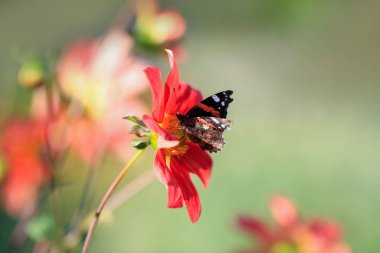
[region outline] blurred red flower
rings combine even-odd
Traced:
[[[202,96],[200,92],[187,84],[180,82],[179,71],[171,51],[167,50],[171,67],[171,70],[163,87],[161,79],[161,74],[159,69],[155,67],[149,67],[144,70],[150,82],[153,95],[153,109],[152,116],[144,115],[143,120],[147,127],[152,130],[151,139],[152,146],[157,149],[155,161],[155,171],[159,180],[167,186],[168,194],[168,199],[167,206],[171,208],[178,208],[183,206],[183,202],[185,202],[191,221],[194,223],[198,220],[201,212],[201,205],[198,193],[190,177],[190,173],[196,174],[201,180],[205,188],[207,187],[210,177],[212,162],[211,158],[208,153],[201,149],[199,145],[191,142],[183,130],[175,113],[184,114],[195,105],[202,100]]]
[[[29,120],[13,120],[6,125],[3,132],[1,142],[1,147],[4,161],[6,168],[6,174],[2,186],[2,201],[5,208],[8,213],[16,216],[21,214],[25,208],[34,206],[37,200],[39,188],[48,183],[51,177],[51,169],[48,164],[48,154],[46,134],[46,122],[39,120]]]
[[[250,250],[240,251],[238,252],[253,253],[342,253],[350,253],[351,249],[348,245],[341,241],[341,228],[336,222],[324,219],[320,219],[304,220],[298,217],[297,209],[293,202],[285,197],[281,196],[274,196],[271,201],[271,212],[276,224],[275,226],[270,226],[262,222],[261,220],[254,217],[241,215],[237,219],[237,223],[238,227],[259,241],[258,247]]]
[[[56,125],[57,129],[56,135],[65,134],[66,142],[77,152],[86,163],[93,164],[97,162],[105,151],[110,151],[116,154],[121,160],[129,160],[132,148],[129,144],[131,138],[128,133],[129,129],[132,124],[122,119],[125,115],[138,115],[146,112],[146,108],[138,97],[148,86],[145,76],[141,70],[146,66],[140,59],[131,55],[132,42],[128,35],[120,31],[114,30],[100,40],[84,40],[73,44],[63,55],[58,65],[57,72],[59,86],[64,94],[79,102],[84,111],[77,107],[69,108],[68,112],[64,113]]]
[[[132,137],[129,133],[132,123],[122,119],[125,115],[140,114],[140,115],[146,112],[145,107],[141,102],[136,99],[131,100],[117,106],[111,111],[105,115],[102,119],[96,120],[86,117],[77,118],[70,121],[66,119],[65,120],[64,124],[68,124],[66,132],[66,140],[72,149],[89,165],[94,165],[101,160],[105,152],[110,152],[118,157],[118,159],[125,162],[129,160],[133,154],[134,150],[130,143]]]
[[[136,17],[135,21],[130,28],[131,33],[138,43],[144,46],[154,48],[161,48],[165,46],[170,47],[183,37],[186,31],[186,22],[182,15],[178,11],[169,9],[161,10],[160,9],[156,0],[149,0],[143,1],[136,2]]]
[[[131,55],[132,42],[129,36],[123,32],[114,30],[101,39],[97,40],[83,40],[75,43],[65,51],[58,64],[57,71],[58,83],[64,93],[68,96],[77,99],[83,106],[90,117],[95,119],[114,109],[114,102],[118,102],[134,98],[146,89],[148,84],[144,75],[141,70],[146,67],[146,64],[138,58]]]

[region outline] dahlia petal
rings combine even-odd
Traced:
[[[23,185],[22,189],[18,188],[17,192],[5,193],[3,197],[3,204],[6,212],[10,215],[16,217],[21,216],[26,209],[30,207],[32,207],[33,210],[36,203],[37,195],[36,188],[28,189],[24,186]],[[18,195],[12,195],[12,193],[16,194]]]
[[[173,147],[177,145],[178,145],[179,141],[173,136],[169,133],[160,127],[156,121],[148,115],[144,115],[142,119],[144,123],[147,127],[153,131],[158,134],[158,140],[157,147],[160,148],[164,148]]]
[[[259,220],[253,217],[241,215],[237,217],[237,226],[242,230],[248,233],[248,234],[252,234],[253,236],[258,238],[263,242],[270,244],[275,238],[274,239],[275,236],[265,224]]]
[[[96,164],[99,159],[104,151],[107,147],[107,137],[105,132],[101,125],[96,122],[84,118],[80,118],[80,119],[72,121],[66,131],[67,135],[67,140],[70,144],[72,148],[80,157],[87,165]]]
[[[196,223],[198,220],[200,216],[201,212],[201,205],[199,196],[197,191],[194,185],[191,180],[189,173],[183,170],[185,169],[180,167],[176,167],[171,165],[173,176],[175,177],[180,188],[182,193],[182,196],[186,205],[189,216],[192,223]]]
[[[329,249],[329,253],[350,253],[352,252],[350,247],[348,245],[341,243],[333,246],[332,245],[332,249]]]
[[[7,213],[13,216],[20,216],[27,207],[32,207],[36,204],[38,195],[38,190],[40,186],[38,183],[26,179],[24,175],[18,172],[11,171],[11,175],[8,176],[2,187],[2,203]],[[27,169],[33,169],[32,167]]]
[[[175,64],[174,56],[172,50],[168,49],[164,49],[164,50],[167,54],[169,59],[170,66],[172,69]]]
[[[177,109],[177,98],[176,93],[178,92],[179,88],[179,78],[180,80],[178,67],[174,59],[174,58],[173,54],[171,50],[166,49],[165,51],[167,52],[171,68],[171,70],[169,73],[165,83],[164,100],[164,104],[165,112],[169,114],[175,114]]]
[[[312,221],[309,225],[309,229],[317,236],[327,242],[331,242],[338,241],[340,238],[342,233],[341,230],[340,226],[336,222],[328,220],[320,220],[319,219]]]
[[[159,69],[155,67],[148,67],[143,71],[145,72],[150,84],[152,89],[153,101],[153,110],[152,114],[154,119],[161,122],[164,116],[164,109],[162,105],[162,86],[161,73]]]
[[[159,181],[164,184],[168,184],[169,183],[171,178],[170,173],[170,171],[166,164],[166,158],[165,154],[163,150],[158,150],[156,154],[155,160],[154,163],[155,173]]]
[[[41,155],[41,151],[46,149],[46,122],[38,120],[26,119],[14,119],[6,124],[3,130],[0,142],[0,150],[6,170],[6,173],[1,186],[2,189],[0,199],[5,209],[10,215],[19,216],[25,209],[34,206],[37,200],[39,190],[42,186],[47,184],[51,178],[51,169]]]
[[[171,185],[167,185],[168,189],[168,194],[167,207],[170,208],[182,208],[183,206],[183,198],[181,190],[178,184],[169,184]]]
[[[166,156],[163,150],[158,150],[155,160],[154,164],[155,166],[155,172],[158,179],[167,186],[168,198],[167,203],[167,207],[172,208],[179,208],[183,206],[183,200],[181,190],[178,185],[176,179],[172,176],[171,172],[167,166],[166,161]]]
[[[177,94],[178,90],[174,88],[173,88],[168,92],[170,93],[169,97],[165,106],[165,111],[167,114],[171,114],[173,115],[177,113],[178,111],[177,109],[178,105],[177,98]]]
[[[179,142],[178,140],[169,140],[164,138],[160,136],[158,137],[157,146],[159,148],[171,148],[176,146],[180,143]]]
[[[177,112],[181,114],[185,114],[193,107],[197,104],[202,101],[202,95],[200,91],[191,87],[189,84],[185,83],[180,83],[179,87],[179,91],[177,93],[177,104],[178,102],[177,108]]]
[[[271,206],[271,211],[272,215],[277,223],[281,226],[289,228],[290,227],[296,224],[297,220],[297,210],[295,204],[289,199],[283,196],[279,195],[274,197],[273,197],[270,204]]]
[[[188,143],[189,148],[185,155],[181,156],[173,156],[171,160],[175,167],[182,166],[188,172],[196,174],[201,180],[204,188],[207,188],[210,179],[212,166],[212,160],[209,154],[200,148],[198,144]]]

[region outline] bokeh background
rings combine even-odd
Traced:
[[[380,30],[379,1],[300,0],[176,1],[159,1],[162,7],[175,8],[182,12],[188,23],[188,31],[184,42],[189,54],[188,60],[180,65],[181,79],[187,81],[207,95],[226,89],[234,90],[234,101],[230,106],[229,116],[234,122],[233,129],[226,134],[227,144],[224,151],[213,156],[214,164],[210,187],[206,191],[198,187],[203,207],[202,216],[196,225],[191,224],[184,209],[170,210],[165,207],[166,193],[164,186],[156,182],[131,199],[114,213],[113,222],[103,223],[97,228],[90,252],[112,252],[149,253],[154,252],[177,253],[204,252],[210,253],[229,252],[250,245],[250,240],[236,230],[233,224],[234,216],[240,213],[253,214],[269,218],[268,199],[275,193],[285,194],[297,202],[302,214],[313,217],[329,217],[340,222],[344,228],[346,241],[351,245],[354,252],[367,253],[380,251],[379,213],[380,163],[380,121],[379,117],[380,99]],[[29,93],[17,85],[18,57],[28,51],[60,50],[73,41],[85,35],[101,35],[124,3],[120,0],[101,1],[97,0],[56,1],[46,0],[0,0],[0,119],[2,123],[12,113],[25,111]],[[77,193],[85,175],[79,169],[71,176],[73,185],[62,190],[61,212],[66,216],[78,201]],[[6,248],[15,220],[2,213],[0,217],[0,253]],[[98,184],[99,197],[122,164],[109,163],[99,172],[102,179]],[[144,160],[129,176],[152,167],[153,152],[149,151]],[[167,68],[166,58],[156,63]]]

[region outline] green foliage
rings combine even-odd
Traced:
[[[135,116],[126,116],[122,118],[125,119],[126,119],[137,124],[141,126],[144,126],[145,128],[145,125],[143,121],[137,117]]]
[[[50,215],[46,214],[41,214],[30,221],[27,226],[26,231],[27,235],[32,239],[36,241],[44,240],[49,239],[51,235],[54,228],[54,221],[52,217]]]
[[[133,140],[131,143],[131,145],[135,148],[139,150],[142,150],[149,146],[150,144],[149,140]]]

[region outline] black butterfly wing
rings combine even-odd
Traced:
[[[227,110],[229,105],[233,100],[231,96],[234,92],[230,90],[226,90],[215,94],[211,96],[206,98],[196,105],[186,113],[186,116],[190,118],[201,117],[207,117],[226,118],[227,114]]]

